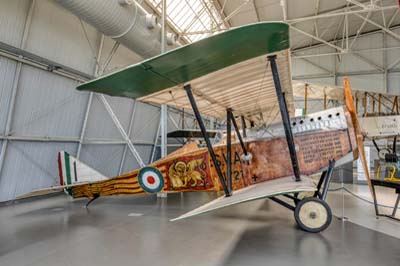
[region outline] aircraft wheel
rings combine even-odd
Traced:
[[[318,198],[313,197],[309,197],[302,200],[298,203],[295,209],[294,214],[296,222],[301,229],[308,232],[317,233],[322,231],[326,229],[330,225],[332,218],[332,213],[330,208],[328,204],[324,201]]]

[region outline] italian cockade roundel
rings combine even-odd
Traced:
[[[140,170],[140,171],[138,175],[138,180],[140,185],[142,189],[149,193],[155,193],[159,192],[163,189],[164,185],[164,179],[161,172],[157,169],[153,167],[145,167]]]

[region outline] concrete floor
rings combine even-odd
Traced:
[[[358,199],[346,192],[342,192],[343,190],[333,192],[329,192],[327,200],[332,210],[333,214],[339,217],[345,216],[351,222],[386,234],[395,237],[400,238],[400,222],[388,218],[382,217],[376,218],[373,203],[372,205],[373,199],[367,185],[358,185],[346,184],[345,187],[363,199],[371,202],[369,203],[362,200]],[[379,204],[389,206],[394,206],[397,196],[395,193],[394,189],[380,187],[376,187],[377,198]],[[393,209],[384,207],[379,207],[379,212],[382,214],[391,214]],[[338,188],[341,186],[332,182],[331,188]],[[398,210],[396,214],[396,218],[400,219],[400,210]]]
[[[295,225],[293,213],[268,200],[246,203],[185,220],[174,222],[168,220],[215,198],[215,193],[189,193],[182,195],[169,195],[167,199],[158,199],[153,196],[113,197],[99,199],[92,204],[89,210],[84,209],[84,200],[73,201],[62,195],[34,201],[0,207],[0,266],[67,265],[168,265],[280,265],[400,265],[400,238],[400,224],[385,218],[375,219],[373,206],[345,195],[345,214],[350,220],[344,223],[334,218],[331,226],[321,234],[310,234],[299,230]],[[340,191],[329,193],[328,201],[333,208],[334,214],[341,216],[342,196]],[[366,188],[357,186],[350,189],[363,192]]]

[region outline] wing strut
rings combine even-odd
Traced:
[[[231,154],[232,150],[231,145],[231,139],[232,135],[231,131],[232,127],[232,119],[231,121],[232,114],[232,110],[231,108],[227,108],[227,114],[226,112],[227,118],[227,140],[226,144],[227,150],[227,157],[226,155],[227,161],[227,177],[226,177],[228,189],[229,189],[230,193],[232,193],[232,163]]]
[[[247,137],[246,128],[246,122],[244,117],[243,115],[239,118],[241,118],[241,121],[243,133],[243,137],[247,138],[245,137]]]
[[[290,120],[286,104],[282,90],[280,82],[278,70],[276,62],[276,55],[271,55],[273,56],[268,56],[268,60],[270,63],[274,82],[277,96],[281,114],[285,132],[287,142],[295,178],[296,181],[300,181],[300,175],[299,166],[296,153],[293,135],[291,129]]]
[[[245,156],[249,155],[248,154],[247,150],[243,141],[243,139],[241,135],[236,121],[234,116],[232,112],[232,109],[227,109],[231,111],[230,112],[229,116],[231,120],[234,127],[235,131],[240,143],[242,149]],[[241,115],[242,119],[242,124],[243,136],[246,137],[246,130],[244,121],[244,117],[242,116]],[[229,121],[229,118],[228,119]]]
[[[213,149],[208,135],[203,121],[195,100],[193,94],[190,83],[184,86],[184,88],[188,97],[194,113],[197,121],[199,125],[201,131],[211,157],[222,186],[225,193],[225,196],[231,196],[232,192],[231,188],[229,188],[222,173],[221,169]],[[231,181],[227,181],[230,183],[231,185]]]

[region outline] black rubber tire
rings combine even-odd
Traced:
[[[298,203],[295,209],[294,214],[295,219],[298,226],[303,230],[307,232],[316,233],[320,232],[328,228],[332,220],[332,212],[328,204],[324,201],[318,198],[314,197],[310,197],[304,199],[299,202]],[[305,206],[306,203],[311,203],[309,202],[313,202],[322,206],[326,211],[326,220],[324,221],[323,222],[321,226],[316,227],[312,227],[308,226],[301,220],[300,213],[301,209]],[[314,217],[309,218],[314,219],[318,218],[319,217],[312,218]]]

